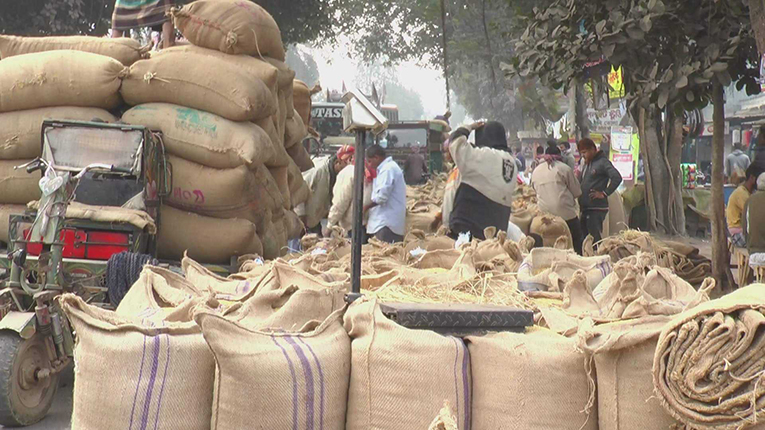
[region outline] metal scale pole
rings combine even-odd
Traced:
[[[346,297],[346,302],[351,303],[361,296],[361,268],[362,246],[365,233],[363,225],[363,198],[365,174],[365,156],[366,134],[366,130],[357,130],[356,139],[354,174],[353,217],[352,244],[351,277],[352,282],[351,287],[351,291]]]

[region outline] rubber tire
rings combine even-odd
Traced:
[[[10,331],[0,331],[0,425],[7,427],[20,427],[32,425],[42,420],[47,414],[53,402],[58,386],[59,374],[51,376],[50,384],[46,390],[43,401],[35,408],[28,410],[20,410],[25,407],[20,404],[14,386],[14,365],[19,352],[26,342],[42,342],[39,334],[28,340],[23,340],[17,333]]]

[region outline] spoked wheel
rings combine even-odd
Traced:
[[[47,357],[42,336],[38,334],[28,340],[22,339],[16,332],[0,331],[0,425],[8,427],[17,427],[30,425],[40,421],[45,417],[52,404],[58,385],[58,374],[50,374],[50,363]]]

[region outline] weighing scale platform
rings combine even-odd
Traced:
[[[471,335],[494,331],[524,332],[525,328],[533,325],[533,312],[509,307],[486,305],[458,304],[425,304],[403,303],[385,303],[380,305],[381,310],[385,316],[402,326],[412,329],[422,329],[431,330],[443,334],[459,336]]]

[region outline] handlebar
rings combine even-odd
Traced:
[[[18,166],[14,166],[14,170],[25,168],[27,172],[31,174],[36,171],[48,168],[52,168],[55,171],[77,172],[77,170],[72,168],[64,168],[53,165],[41,158],[37,158],[29,162]],[[113,165],[100,163],[95,163],[86,166],[78,171],[78,173],[73,177],[76,179],[81,179],[88,171],[98,170],[122,174],[131,174],[133,173],[131,169],[117,167]]]

